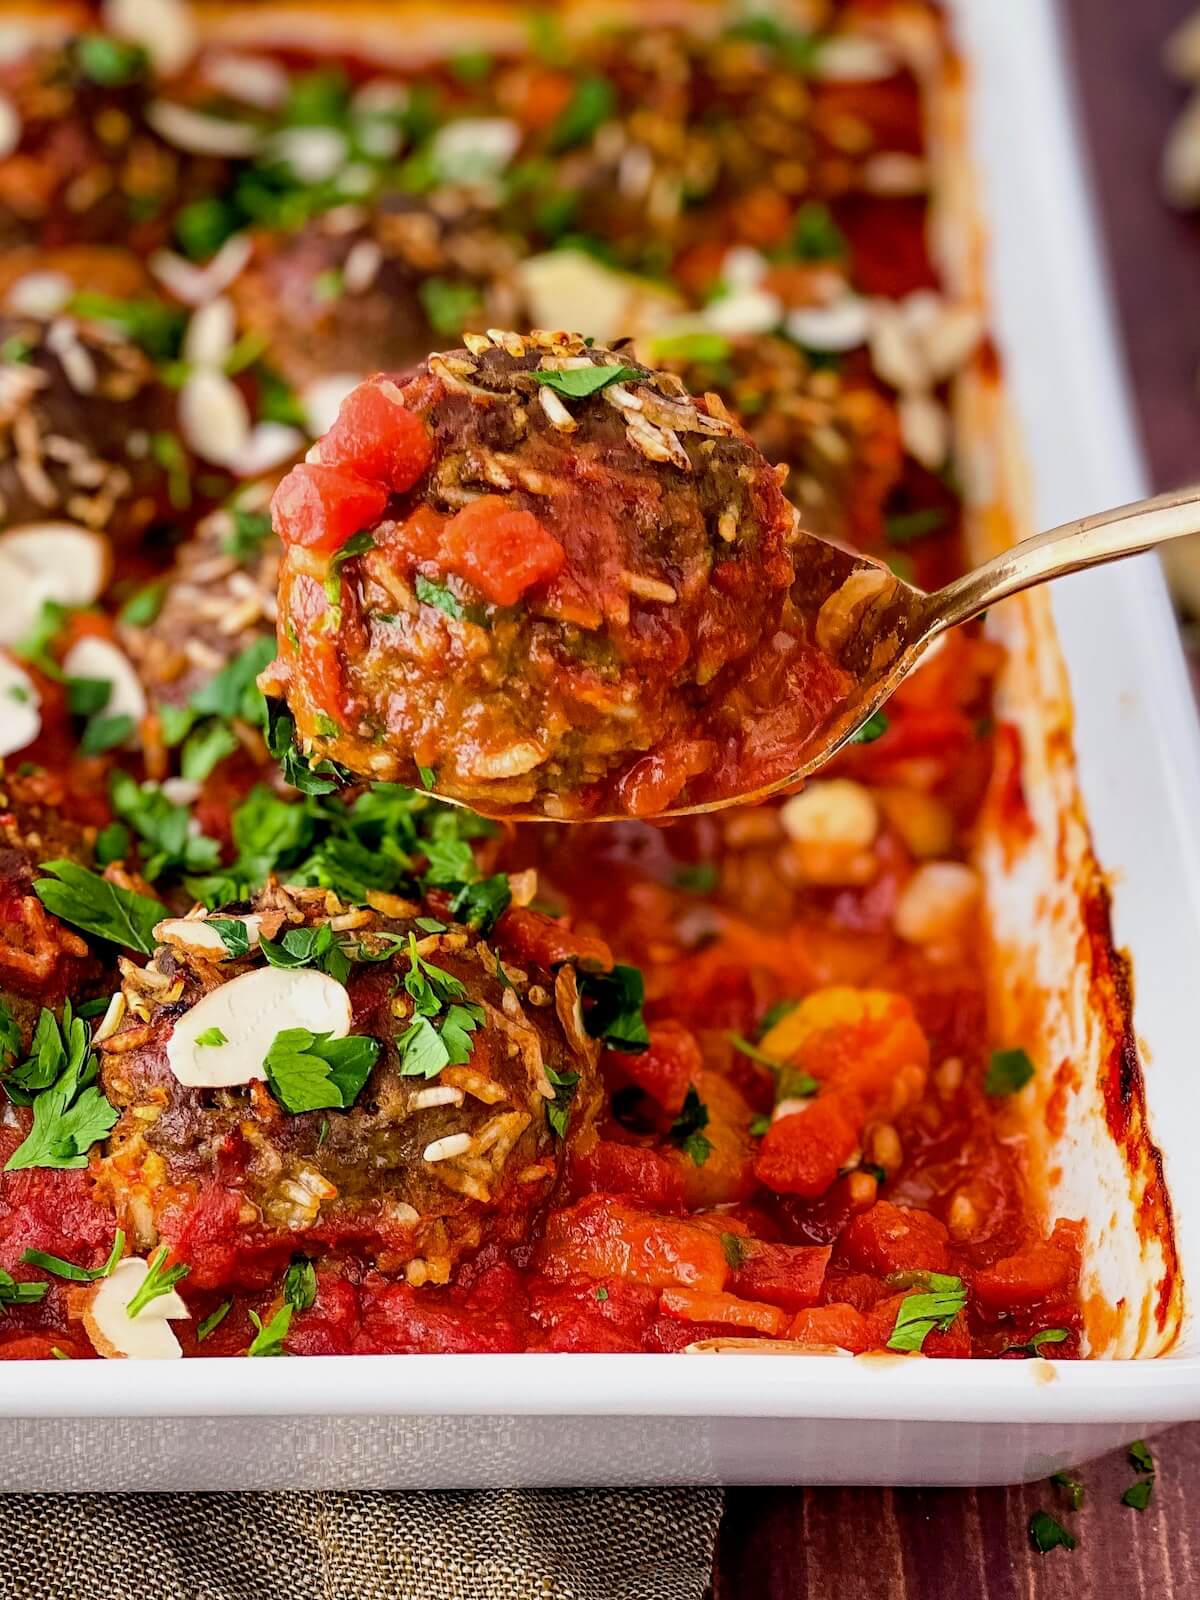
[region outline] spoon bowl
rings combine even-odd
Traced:
[[[848,677],[850,688],[802,742],[790,770],[770,782],[657,812],[654,821],[757,803],[803,782],[854,738],[945,631],[975,618],[1000,601],[1048,580],[1146,551],[1161,543],[1200,532],[1200,488],[1191,487],[1071,521],[1020,542],[937,591],[926,592],[901,580],[883,564],[799,530],[792,549],[796,574],[792,594],[798,610],[808,619],[815,644]],[[534,810],[505,813],[511,821],[628,821],[628,816],[604,815],[559,819]]]

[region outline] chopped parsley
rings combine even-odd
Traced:
[[[134,1318],[154,1300],[171,1292],[176,1284],[189,1274],[190,1268],[186,1264],[178,1263],[168,1268],[166,1263],[170,1248],[163,1243],[150,1259],[146,1277],[128,1302],[126,1309],[129,1317]]]
[[[1003,1354],[1026,1354],[1032,1357],[1040,1356],[1043,1346],[1059,1344],[1070,1338],[1070,1330],[1062,1328],[1052,1328],[1037,1332],[1027,1342],[1007,1347]]]
[[[133,717],[127,714],[94,715],[87,725],[80,740],[79,748],[83,755],[97,755],[124,745],[136,729]]]
[[[47,910],[73,926],[146,955],[152,954],[155,947],[153,928],[165,913],[161,902],[111,883],[88,869],[68,860],[43,862],[40,869],[50,876],[36,880],[34,889]]]
[[[775,1098],[777,1102],[793,1098],[808,1098],[818,1094],[821,1082],[802,1069],[777,1060],[737,1033],[730,1032],[725,1036],[737,1051],[771,1070],[776,1076]]]
[[[797,211],[787,252],[794,259],[806,261],[836,260],[845,258],[849,252],[846,238],[835,222],[827,205],[818,201],[808,201]]]
[[[15,1102],[33,1105],[33,1122],[30,1132],[5,1163],[5,1172],[33,1168],[85,1168],[90,1147],[109,1133],[119,1114],[96,1085],[98,1071],[86,1024],[71,1012],[70,1002],[64,1003],[61,1023],[44,1007],[34,1036],[32,1056],[5,1077],[5,1089]]]
[[[228,1044],[228,1038],[219,1027],[213,1026],[198,1035],[195,1041],[197,1047],[219,1047]]]
[[[534,371],[531,375],[536,381],[551,388],[561,396],[569,398],[585,398],[594,394],[611,384],[629,378],[637,378],[641,376],[638,370],[623,364],[588,365],[587,366],[562,370]]]
[[[410,965],[403,985],[413,1004],[414,1020],[397,1041],[401,1076],[435,1078],[446,1065],[464,1065],[469,1062],[473,1048],[472,1034],[485,1019],[483,1007],[469,1000],[467,990],[454,975],[424,960],[417,951],[415,937],[410,934],[408,956]]]
[[[548,145],[551,152],[558,153],[591,139],[596,132],[613,114],[616,104],[616,96],[612,84],[604,77],[597,74],[591,74],[580,79],[576,84],[570,100],[550,129]]]
[[[270,1088],[281,1105],[292,1114],[330,1108],[345,1109],[352,1105],[363,1087],[380,1053],[380,1042],[372,1037],[356,1035],[334,1040],[329,1034],[315,1034],[305,1028],[290,1028],[277,1033],[263,1061]]]
[[[1049,1482],[1062,1491],[1071,1510],[1078,1511],[1083,1506],[1085,1495],[1085,1487],[1082,1481],[1064,1472],[1058,1472],[1051,1475]]]
[[[602,1039],[608,1047],[626,1053],[640,1053],[649,1047],[649,1036],[643,1013],[644,997],[644,979],[639,967],[616,965],[608,972],[596,973],[580,971],[578,980],[580,996],[588,1003],[584,1011],[584,1026],[590,1036]]]
[[[939,507],[931,507],[896,515],[884,519],[887,542],[894,545],[901,545],[917,541],[941,530],[948,521],[947,513]]]
[[[877,710],[871,714],[851,736],[847,742],[851,744],[867,744],[875,742],[887,732],[889,725],[889,720],[882,712]]]
[[[7,1065],[8,1060],[16,1056],[21,1048],[22,1037],[20,1029],[7,1002],[0,998],[0,1066]]]
[[[418,601],[441,611],[453,620],[460,621],[466,620],[475,621],[483,615],[479,608],[466,606],[446,585],[437,583],[418,574],[414,586]]]
[[[706,894],[715,889],[719,880],[719,873],[715,864],[710,861],[677,867],[672,875],[672,886],[698,894]]]
[[[284,1302],[265,1325],[252,1309],[248,1314],[256,1330],[255,1336],[246,1352],[247,1357],[279,1357],[284,1355],[283,1342],[289,1332],[293,1313],[292,1305]]]
[[[711,1143],[703,1131],[709,1123],[708,1107],[701,1101],[694,1085],[689,1085],[681,1112],[671,1125],[668,1136],[696,1166],[703,1166],[711,1153]]]
[[[744,1265],[748,1257],[749,1252],[746,1240],[739,1235],[729,1232],[723,1232],[719,1236],[726,1262],[731,1269],[736,1271]]]
[[[119,1228],[115,1232],[114,1240],[109,1256],[103,1265],[93,1269],[85,1268],[54,1255],[30,1247],[24,1250],[20,1259],[25,1263],[36,1267],[69,1281],[81,1283],[91,1283],[109,1276],[121,1258],[125,1243],[125,1232]]]
[[[935,1329],[945,1333],[966,1305],[967,1291],[961,1278],[939,1273],[930,1272],[917,1274],[899,1274],[900,1279],[919,1282],[924,1286],[923,1291],[908,1294],[898,1309],[895,1324],[887,1342],[887,1349],[898,1351],[920,1351],[928,1334]]]
[[[159,614],[166,594],[166,580],[158,580],[145,585],[134,593],[124,604],[119,613],[119,620],[127,625],[143,627],[153,623]]]
[[[1155,1471],[1155,1466],[1151,1452],[1144,1441],[1139,1440],[1131,1444],[1128,1451],[1130,1463],[1138,1473],[1153,1475]]]
[[[433,276],[423,279],[419,285],[418,293],[429,324],[434,333],[455,338],[460,334],[470,316],[482,307],[482,296],[476,285]]]
[[[297,1311],[307,1310],[314,1305],[317,1295],[317,1282],[314,1264],[309,1259],[301,1259],[292,1263],[286,1272],[283,1290],[285,1303]]]
[[[559,1139],[566,1140],[570,1114],[570,1107],[578,1087],[579,1073],[560,1073],[547,1065],[546,1074],[556,1091],[554,1099],[546,1104],[546,1118],[553,1132]]]
[[[1022,1089],[1035,1075],[1034,1064],[1023,1048],[993,1051],[984,1079],[984,1090],[989,1096],[998,1097],[1009,1095]]]
[[[227,1316],[234,1302],[230,1299],[225,1301],[216,1308],[198,1324],[196,1334],[197,1343],[204,1342]]]
[[[6,1271],[0,1269],[0,1307],[38,1303],[45,1297],[50,1287],[48,1283],[37,1281],[18,1282]]]
[[[104,324],[114,329],[156,361],[163,362],[171,360],[178,354],[186,323],[186,315],[160,301],[149,299],[124,299],[84,289],[74,294],[68,303],[67,310],[83,320]]]
[[[230,509],[231,530],[222,540],[222,549],[225,554],[232,556],[241,564],[245,565],[254,560],[261,554],[265,543],[272,533],[271,519],[267,513],[250,511],[234,507]]]
[[[220,854],[219,842],[193,830],[191,813],[186,806],[176,804],[154,783],[139,784],[128,772],[118,769],[110,776],[110,797],[114,811],[139,837],[142,860],[142,876],[151,883],[167,871],[203,872],[217,866]]]
[[[1147,1507],[1151,1497],[1155,1481],[1151,1478],[1137,1481],[1123,1492],[1120,1503],[1143,1512]]]
[[[74,51],[76,64],[83,75],[101,87],[123,87],[144,77],[149,69],[149,58],[142,46],[102,33],[89,33],[80,36],[75,42]]]
[[[1076,1538],[1063,1527],[1056,1518],[1044,1511],[1038,1510],[1032,1515],[1029,1525],[1029,1536],[1034,1549],[1042,1555],[1060,1547],[1069,1551],[1074,1550],[1078,1544]]]

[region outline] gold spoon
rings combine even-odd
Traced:
[[[664,818],[760,801],[801,781],[827,762],[881,707],[941,634],[978,616],[998,602],[1051,579],[1144,552],[1170,540],[1200,533],[1200,488],[1195,486],[1075,519],[1020,542],[930,594],[901,580],[886,568],[804,533],[795,547],[796,591],[806,593],[806,608],[817,607],[817,642],[854,680],[853,692],[807,740],[793,773],[759,790],[664,812]]]
[[[1192,487],[1070,521],[1019,543],[931,594],[902,581],[886,566],[798,530],[792,550],[796,573],[793,595],[802,611],[813,619],[817,645],[853,679],[850,693],[811,734],[799,751],[795,769],[767,785],[665,810],[648,819],[653,821],[756,803],[795,785],[826,763],[881,707],[940,635],[1016,593],[1054,578],[1139,553],[1172,539],[1200,533],[1200,488]],[[505,815],[516,820],[555,821],[541,812],[519,810]],[[565,821],[630,820],[626,817],[590,815]]]

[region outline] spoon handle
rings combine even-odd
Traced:
[[[1145,551],[1161,543],[1200,532],[1200,486],[1193,486],[1071,521],[1024,540],[930,595],[925,620],[937,631],[965,622],[1005,598],[1050,579]]]

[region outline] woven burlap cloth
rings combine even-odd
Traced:
[[[6,1495],[0,1498],[0,1597],[18,1600],[699,1600],[708,1585],[721,1507],[720,1490],[682,1488],[663,1490],[293,1493],[153,1495]]]

